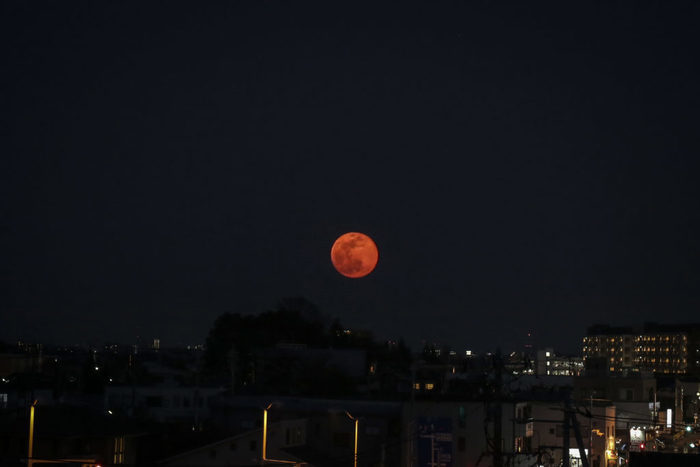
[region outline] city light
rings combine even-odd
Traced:
[[[30,421],[29,425],[28,448],[28,458],[27,463],[28,467],[31,467],[33,464],[33,447],[34,429],[35,407],[39,401],[35,400],[30,407]]]
[[[267,419],[268,411],[272,405],[272,403],[271,403],[264,409],[263,414],[263,429],[262,452],[262,458],[264,462],[266,459],[267,435]]]
[[[354,454],[353,459],[354,457],[353,467],[357,467],[357,462],[358,456],[357,452],[358,446],[358,437],[359,419],[353,416],[347,411],[345,411],[346,416],[351,419],[354,423]]]

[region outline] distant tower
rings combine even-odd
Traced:
[[[533,332],[532,330],[528,330],[524,343],[524,349],[525,355],[531,356],[534,350],[534,343]]]
[[[536,349],[534,343],[533,330],[528,330],[527,334],[524,341],[523,350],[523,354],[526,371],[529,370],[535,371],[534,367],[536,358]]]

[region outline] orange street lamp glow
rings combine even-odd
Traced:
[[[276,463],[292,464],[296,466],[301,465],[295,461],[282,460],[276,459],[271,459],[267,458],[267,441],[268,431],[267,426],[268,414],[268,410],[273,406],[271,402],[263,411],[263,431],[262,450],[262,454],[261,465],[264,465],[268,461]]]
[[[267,439],[267,422],[268,410],[272,405],[273,404],[269,404],[264,410],[263,417],[263,430],[262,453],[262,457],[263,461],[268,460],[266,459]]]
[[[34,425],[35,407],[39,401],[35,400],[32,404],[30,408],[30,419],[29,430],[28,451],[28,455],[27,466],[30,467],[33,465],[33,445],[34,429]]]
[[[345,413],[350,419],[354,421],[354,462],[353,467],[357,467],[358,447],[358,437],[359,419],[358,419],[354,417],[347,411],[345,411]]]

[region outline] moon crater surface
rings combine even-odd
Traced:
[[[342,235],[335,241],[331,249],[331,260],[336,270],[341,274],[347,277],[354,278],[358,278],[366,276],[374,270],[378,261],[378,250],[374,241],[368,236],[362,233],[356,232],[350,232]]]

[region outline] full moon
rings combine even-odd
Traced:
[[[373,271],[378,261],[378,250],[376,245],[370,237],[364,234],[355,232],[350,232],[342,235],[335,241],[331,249],[331,260],[336,270],[341,274],[347,277],[354,278],[364,277]]]

